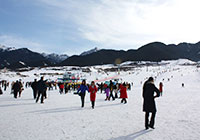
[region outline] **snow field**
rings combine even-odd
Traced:
[[[125,81],[133,82],[133,86],[131,91],[128,91],[128,104],[121,104],[119,98],[114,101],[104,101],[106,95],[104,94],[97,93],[95,110],[91,109],[89,94],[86,95],[86,101],[85,108],[82,109],[80,103],[80,97],[71,93],[60,95],[56,90],[48,92],[48,98],[44,104],[36,104],[32,97],[32,90],[29,88],[24,90],[21,98],[15,99],[13,97],[10,93],[10,89],[0,97],[0,139],[3,140],[81,140],[198,140],[200,136],[200,113],[199,109],[200,105],[200,85],[200,71],[194,66],[182,66],[173,64],[175,65],[160,66],[158,67],[148,67],[148,72],[146,67],[139,68],[130,74],[127,72],[121,72],[120,78],[121,78]],[[159,82],[163,82],[164,86],[163,96],[157,99],[156,98],[157,110],[155,128],[155,130],[144,130],[144,114],[142,110],[143,101],[142,96],[142,85],[146,77],[150,76],[156,76],[155,85],[158,87]],[[99,76],[96,72],[92,72],[91,76],[87,74],[88,81],[94,79]],[[27,78],[27,80],[33,80],[34,76]],[[185,87],[180,87],[183,82]],[[28,73],[32,75],[33,71]],[[111,76],[116,74],[112,73]]]

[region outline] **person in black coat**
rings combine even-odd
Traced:
[[[21,87],[19,81],[17,80],[14,84],[12,88],[13,88],[14,92],[14,98],[17,98],[18,92],[20,92]]]
[[[0,95],[4,94],[3,93],[1,87],[0,88]]]
[[[45,91],[47,87],[45,81],[42,79],[44,79],[42,76],[41,78],[38,82],[37,84],[38,94],[36,99],[36,103],[37,103],[40,97],[41,94],[41,103],[44,103],[43,99],[44,101]]]
[[[114,86],[112,80],[110,80],[110,86],[109,84],[110,92],[109,100],[112,96],[112,99],[114,102],[115,98],[113,94],[113,92]]]
[[[20,78],[19,82],[20,88],[19,93],[19,97],[21,97],[21,94],[24,89],[23,86],[23,84]]]
[[[37,87],[38,87],[37,79],[35,79],[33,83],[32,82],[31,86],[33,90],[33,95],[34,99],[36,99],[38,91]]]
[[[143,97],[144,99],[143,110],[145,113],[145,128],[148,129],[149,127],[153,129],[154,129],[154,125],[156,112],[157,111],[156,108],[155,100],[154,100],[155,98],[160,96],[160,92],[158,88],[156,88],[154,84],[154,80],[151,76],[144,84],[143,89]],[[152,113],[150,123],[149,122],[149,113]],[[153,94],[156,92],[156,95]]]
[[[100,88],[102,94],[103,88],[103,83],[101,81]]]

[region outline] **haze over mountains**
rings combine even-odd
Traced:
[[[18,49],[12,47],[8,47],[0,45],[0,68],[8,68],[13,69],[27,67],[33,67],[56,66],[86,66],[106,64],[114,64],[116,60],[120,58],[121,62],[129,61],[153,61],[157,62],[163,60],[173,60],[183,58],[188,59],[194,61],[200,61],[200,42],[194,44],[188,43],[181,43],[177,45],[173,44],[167,45],[163,43],[159,42],[154,42],[145,45],[136,50],[130,50],[126,51],[122,50],[112,50],[104,49],[98,50],[100,49],[95,48],[91,50],[83,52],[82,54],[78,55],[69,56],[65,54],[61,55],[55,54],[47,54],[34,52],[26,48],[22,48]]]

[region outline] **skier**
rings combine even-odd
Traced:
[[[37,103],[41,95],[41,103],[44,103],[43,99],[44,101],[44,99],[46,87],[46,85],[44,79],[43,81],[44,77],[40,77],[42,78],[39,80],[37,85],[38,85],[37,89],[38,87],[38,94],[36,99],[36,103]]]
[[[123,85],[120,86],[120,98],[122,98],[121,103],[125,102],[123,103],[126,104],[127,103],[126,98],[128,98],[127,94],[127,90],[126,85],[124,82]]]
[[[32,84],[31,83],[31,87],[33,90],[33,95],[34,99],[36,99],[38,90],[37,88],[38,86],[37,87],[38,82],[37,84],[37,80],[36,78]]]
[[[107,85],[105,86],[106,90],[105,88],[106,97],[105,101],[110,100],[109,96],[110,90],[110,89]]]
[[[161,97],[162,96],[163,90],[163,83],[161,81],[159,84],[159,89]]]
[[[90,92],[89,91],[88,86],[86,86],[86,82],[87,81],[83,80],[81,85],[80,86],[80,87],[77,92],[81,98],[82,107],[81,105],[82,109],[84,107],[85,97],[86,91]],[[80,92],[80,93],[79,94],[79,92]]]
[[[156,88],[154,84],[154,80],[153,77],[151,77],[144,83],[143,90],[143,95],[144,101],[143,106],[143,110],[146,114],[145,115],[145,128],[148,129],[149,129],[149,127],[153,129],[154,129],[154,125],[156,112],[156,106],[154,98],[155,100],[155,98],[160,96],[160,91]],[[149,113],[152,113],[150,124],[149,121]],[[154,92],[156,92],[156,96],[154,96]]]
[[[98,90],[96,86],[95,87],[95,82],[93,81],[92,80],[91,84],[90,88],[89,86],[90,98],[92,106],[92,109],[94,109],[95,104],[96,94],[97,90]]]

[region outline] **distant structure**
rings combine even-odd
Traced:
[[[66,72],[63,76],[63,78],[58,78],[59,83],[60,82],[69,83],[75,83],[73,82],[77,83],[75,82],[81,82],[79,81],[84,80],[86,79],[81,79],[79,75],[77,74],[72,73],[70,72]]]

